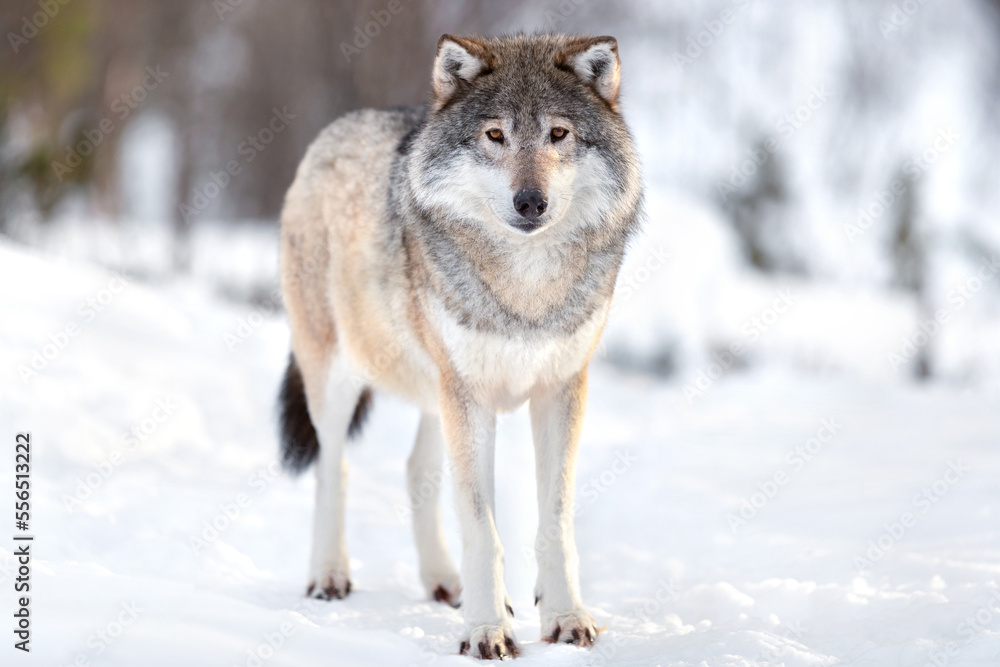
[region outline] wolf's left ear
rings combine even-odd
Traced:
[[[573,40],[557,57],[557,66],[572,71],[586,84],[592,87],[597,94],[613,108],[617,108],[620,79],[620,63],[616,38],[608,36],[599,37],[583,37]]]
[[[468,38],[461,38],[446,34],[440,38],[433,70],[433,86],[437,108],[441,107],[451,99],[463,82],[470,83],[485,70],[488,69],[488,54],[484,44],[477,40]]]

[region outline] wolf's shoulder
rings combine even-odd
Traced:
[[[306,158],[316,166],[341,158],[360,158],[373,153],[395,153],[404,140],[417,130],[422,124],[426,115],[426,106],[401,106],[384,109],[364,109],[348,112],[332,122],[321,131],[310,148]]]
[[[345,113],[331,123],[321,132],[320,137],[328,136],[340,138],[347,134],[356,135],[360,133],[369,134],[388,133],[397,134],[401,131],[406,132],[423,122],[427,112],[426,104],[425,105],[401,106],[380,109],[366,108]]]

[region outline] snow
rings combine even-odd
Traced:
[[[604,631],[593,650],[541,643],[533,597],[536,512],[530,431],[524,411],[502,418],[497,449],[497,520],[506,551],[506,577],[525,665],[996,665],[1000,659],[1000,452],[998,395],[945,385],[912,385],[877,376],[825,370],[809,374],[781,364],[728,371],[692,397],[685,372],[667,380],[596,362],[579,462],[577,525],[584,599]],[[407,513],[403,466],[418,423],[415,410],[381,394],[362,443],[350,448],[348,531],[355,591],[346,601],[312,602],[303,599],[314,486],[311,474],[295,479],[277,471],[273,400],[288,348],[288,326],[275,308],[252,309],[207,291],[199,278],[156,283],[0,243],[0,282],[5,315],[0,322],[0,416],[4,437],[30,430],[33,440],[33,651],[26,657],[4,642],[4,664],[57,665],[469,665],[456,652],[462,629],[460,612],[430,601],[420,586]],[[12,614],[13,545],[0,541],[3,614]],[[460,542],[445,483],[446,529],[456,559]],[[53,356],[34,378],[20,377],[36,352]],[[0,463],[0,486],[11,488],[12,455]]]
[[[810,370],[824,369],[876,378],[908,380],[916,353],[894,365],[889,355],[899,354],[904,340],[920,329],[921,316],[914,296],[882,291],[861,285],[843,286],[781,274],[766,274],[750,269],[736,257],[736,243],[730,227],[709,208],[689,199],[655,189],[648,194],[649,223],[627,258],[619,278],[615,311],[604,337],[609,358],[632,367],[665,366],[689,382],[714,361],[715,353],[737,344],[746,347],[739,360],[741,366],[781,365]],[[973,357],[994,369],[995,355],[986,341],[978,341],[969,330],[949,325],[948,332],[961,347],[960,357]],[[988,314],[970,320],[975,328],[989,321]]]

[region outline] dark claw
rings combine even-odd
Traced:
[[[478,645],[478,657],[485,660],[497,659],[502,660],[516,658],[520,653],[520,651],[512,638],[504,633],[503,643],[496,643],[492,647],[487,644],[485,640],[480,641]],[[470,640],[464,640],[460,642],[459,653],[462,655],[469,655],[471,647]]]
[[[433,599],[436,601],[445,603],[454,608],[459,608],[460,603],[452,599],[451,593],[442,586],[438,586],[433,593]]]
[[[343,590],[338,589],[335,585],[328,585],[317,591],[316,582],[311,582],[308,587],[306,595],[313,598],[327,601],[335,599],[343,599],[352,591],[352,585],[349,579]]]
[[[584,647],[593,646],[599,631],[591,627],[576,627],[571,630],[571,635],[564,640],[564,643]],[[549,643],[557,643],[563,631],[570,629],[561,625],[557,625],[550,635],[542,639]]]
[[[511,605],[508,603],[506,603],[506,609],[508,613],[511,617],[514,617],[514,612]]]
[[[534,605],[537,606],[540,601],[541,597],[542,596],[537,595],[535,596]]]

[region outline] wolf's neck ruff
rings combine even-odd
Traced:
[[[591,248],[587,242],[595,240],[582,233],[567,238],[558,236],[508,240],[484,235],[477,226],[449,219],[425,210],[408,207],[402,213],[403,238],[410,261],[423,267],[420,287],[434,294],[461,325],[483,332],[517,331],[523,334],[566,334],[575,330],[590,318],[609,299],[624,247],[607,241],[603,247]]]

